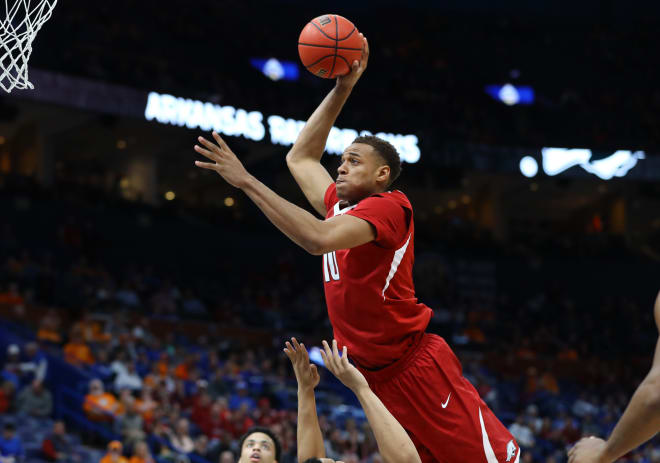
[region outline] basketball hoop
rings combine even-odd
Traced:
[[[57,0],[4,0],[4,11],[0,11],[5,16],[0,16],[0,85],[8,94],[13,89],[34,89],[33,84],[28,81],[28,63],[32,50],[32,42],[43,25],[51,16]]]

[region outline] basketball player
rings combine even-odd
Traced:
[[[627,453],[650,439],[660,431],[660,336],[656,345],[652,366],[649,373],[636,390],[621,418],[615,427],[607,441],[596,437],[582,438],[569,452],[569,463],[611,463]],[[654,316],[657,328],[660,334],[660,293],[658,293],[654,308]]]
[[[420,463],[420,458],[409,436],[369,387],[365,377],[348,361],[346,345],[344,346],[342,356],[338,353],[337,343],[333,339],[332,348],[324,341],[321,353],[326,367],[347,387],[354,393],[360,402],[376,439],[379,451],[385,463]],[[332,459],[325,458],[325,450],[316,408],[314,389],[318,384],[320,378],[316,366],[310,363],[308,353],[304,345],[299,343],[292,337],[291,342],[287,342],[284,351],[292,363],[298,384],[297,458],[299,462],[314,463],[334,463]]]
[[[283,199],[248,173],[235,155],[217,133],[213,132],[215,144],[201,137],[195,150],[213,162],[195,162],[198,167],[214,170],[232,185],[243,190],[277,228],[297,244],[314,255],[323,255],[323,275],[327,307],[335,338],[341,347],[347,346],[353,362],[365,376],[371,388],[410,435],[424,462],[462,463],[467,462],[505,463],[518,461],[521,451],[512,436],[480,398],[476,390],[462,375],[462,366],[442,337],[424,333],[433,311],[416,300],[412,276],[414,237],[413,207],[401,191],[387,191],[401,171],[399,154],[391,144],[376,137],[359,137],[344,150],[335,183],[320,162],[329,132],[353,88],[366,68],[369,51],[367,40],[362,36],[364,42],[361,62],[355,61],[349,74],[338,78],[334,87],[310,117],[287,156],[288,167],[313,208],[326,219],[320,220],[310,213]]]
[[[275,434],[268,428],[258,426],[254,426],[247,431],[240,439],[239,443],[240,453],[238,463],[277,463],[281,458],[281,445]]]

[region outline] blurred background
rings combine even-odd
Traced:
[[[521,443],[524,462],[563,462],[566,449],[584,434],[608,435],[649,365],[658,335],[651,309],[660,284],[660,72],[655,60],[660,7],[649,2],[599,1],[482,1],[336,2],[195,0],[87,2],[61,1],[35,40],[29,74],[35,89],[0,95],[0,418],[3,428],[0,444],[21,442],[24,461],[90,461],[122,452],[134,463],[154,461],[235,462],[238,436],[253,423],[272,426],[284,443],[284,463],[295,461],[295,380],[281,347],[293,334],[310,346],[332,336],[323,298],[319,261],[284,238],[243,194],[212,173],[194,168],[196,137],[218,129],[251,173],[286,198],[312,211],[287,169],[284,158],[303,123],[335,83],[312,75],[299,65],[296,40],[307,21],[326,12],[344,15],[370,39],[370,63],[333,129],[323,163],[335,176],[340,152],[359,132],[368,131],[393,141],[405,163],[395,187],[405,192],[414,206],[417,231],[415,277],[418,297],[435,311],[429,330],[445,337],[463,361],[466,376]],[[375,442],[355,399],[327,373],[323,375],[318,401],[328,456],[348,462],[379,463]],[[660,462],[660,441],[655,440],[627,456],[625,461]]]

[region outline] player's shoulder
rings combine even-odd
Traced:
[[[392,190],[373,194],[371,197],[376,197],[383,198],[390,201],[395,202],[407,208],[412,210],[412,206],[407,196],[400,190]]]

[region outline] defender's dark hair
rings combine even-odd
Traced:
[[[248,429],[246,433],[241,436],[239,444],[239,455],[241,454],[243,449],[243,445],[246,439],[252,434],[257,433],[261,433],[265,434],[270,437],[273,441],[275,446],[275,457],[276,461],[280,462],[281,454],[281,443],[273,432],[273,431],[266,427],[259,426],[255,426]]]
[[[399,154],[394,146],[386,140],[372,135],[366,136],[359,136],[351,143],[358,143],[370,145],[383,159],[390,168],[390,179],[388,185],[385,185],[388,187],[398,178],[401,172],[401,162]]]
[[[320,459],[316,458],[310,458],[304,461],[306,462],[303,463],[322,463]]]

